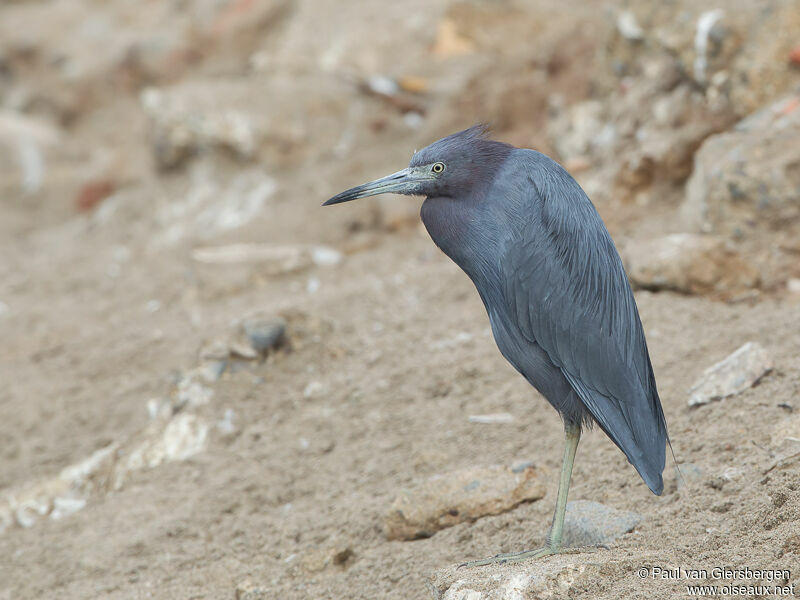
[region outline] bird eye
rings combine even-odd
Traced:
[[[437,174],[441,173],[445,170],[445,166],[442,162],[438,162],[433,164],[431,168],[432,172]]]

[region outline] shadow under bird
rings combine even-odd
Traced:
[[[566,442],[553,521],[544,547],[466,563],[472,566],[534,558],[559,553],[572,468],[582,428],[596,423],[622,451],[654,494],[662,494],[667,428],[639,314],[620,258],[608,231],[587,195],[563,167],[543,154],[488,139],[484,127],[477,126],[441,139],[414,154],[407,169],[340,193],[323,204],[330,205],[384,193],[427,196],[421,208],[421,218],[435,244],[471,278],[487,310],[493,334],[502,355],[556,408],[564,423]]]

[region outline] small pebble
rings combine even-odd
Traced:
[[[278,346],[284,341],[287,325],[286,321],[280,317],[272,318],[261,318],[256,317],[247,319],[243,323],[243,328],[250,344],[254,350],[262,354]]]
[[[514,420],[514,416],[509,413],[491,413],[493,414],[475,415],[470,415],[468,419],[470,423],[489,424],[499,424],[512,423]]]
[[[325,392],[325,385],[318,381],[311,381],[305,388],[303,392],[303,396],[307,399],[311,399],[316,398],[322,396]]]
[[[229,435],[235,432],[235,427],[233,421],[235,414],[232,409],[226,409],[224,414],[223,419],[217,422],[216,426],[219,432],[225,435]]]
[[[321,246],[316,246],[311,251],[311,257],[314,264],[318,266],[334,266],[340,264],[343,259],[343,254],[337,250],[329,247]]]
[[[375,75],[368,78],[366,83],[370,91],[379,95],[392,96],[398,93],[399,89],[398,83],[393,79],[389,77],[381,75]]]
[[[633,530],[642,519],[641,515],[633,512],[620,510],[595,502],[578,500],[567,503],[562,543],[567,547],[578,547],[602,545],[609,545],[622,535]]]
[[[55,497],[53,505],[53,509],[50,514],[51,519],[57,520],[63,517],[79,511],[85,507],[87,503],[86,499],[82,498],[62,497]]]
[[[726,358],[707,369],[689,391],[689,406],[703,405],[715,400],[720,400],[739,393],[756,384],[763,376],[771,371],[773,367],[772,359],[762,346],[754,342],[748,342]]]

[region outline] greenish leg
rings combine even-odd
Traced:
[[[513,553],[501,554],[485,559],[463,563],[460,567],[468,567],[481,566],[496,563],[500,564],[538,558],[558,553],[561,544],[567,500],[574,460],[581,433],[581,427],[577,424],[565,422],[565,435],[566,439],[564,455],[560,478],[555,510],[550,531],[546,540],[546,545],[542,548]]]

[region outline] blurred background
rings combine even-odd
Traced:
[[[279,0],[4,0],[0,8],[0,506],[0,597],[373,598],[458,597],[451,577],[434,570],[464,559],[532,546],[542,539],[553,505],[555,476],[542,477],[544,500],[472,515],[413,542],[391,528],[397,492],[475,465],[531,464],[544,473],[560,465],[562,431],[555,412],[498,356],[482,305],[467,279],[433,246],[418,221],[420,199],[383,197],[322,210],[319,204],[341,190],[405,167],[415,149],[478,122],[490,123],[494,138],[547,153],[565,165],[595,202],[623,255],[639,303],[677,456],[695,483],[691,499],[671,474],[664,498],[652,497],[612,443],[596,432],[580,448],[571,498],[597,501],[641,516],[637,530],[618,541],[633,563],[620,565],[609,552],[602,575],[588,572],[574,595],[633,593],[632,564],[665,556],[678,563],[694,555],[723,565],[747,554],[764,567],[800,556],[785,499],[797,497],[800,371],[800,17],[796,0],[608,0],[412,0],[405,2]],[[726,384],[703,372],[750,341]],[[671,597],[675,589],[652,582],[648,597]]]

